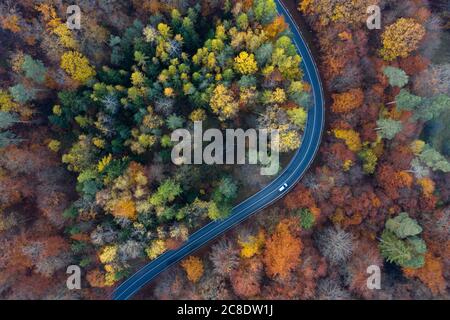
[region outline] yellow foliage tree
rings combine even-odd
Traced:
[[[158,30],[161,35],[164,39],[171,38],[172,36],[172,31],[170,27],[166,24],[162,23],[159,23],[157,27]]]
[[[74,39],[70,30],[67,26],[67,25],[63,23],[59,22],[55,22],[55,26],[52,31],[54,34],[58,36],[60,43],[65,47],[69,49],[75,49],[79,46],[78,45],[77,41]]]
[[[363,160],[363,170],[366,174],[370,174],[374,173],[378,160],[378,158],[376,154],[372,148],[365,148],[359,153],[359,157]]]
[[[350,129],[351,130],[341,129],[334,129],[333,132],[336,138],[344,140],[344,141],[347,146],[351,151],[356,152],[360,151],[362,147],[361,140],[359,135],[360,134],[355,131]]]
[[[74,80],[78,81],[83,84],[96,75],[95,71],[90,65],[88,59],[78,52],[74,51],[68,51],[63,54],[61,58],[61,68],[69,74]]]
[[[218,84],[215,88],[211,97],[210,102],[211,110],[219,116],[219,120],[223,121],[227,119],[233,118],[236,114],[239,106],[237,102],[234,98],[231,91],[223,84]]]
[[[172,97],[174,94],[174,89],[170,87],[168,87],[164,89],[164,95],[168,97]]]
[[[327,25],[331,22],[345,22],[347,25],[365,22],[367,18],[367,7],[370,5],[377,5],[380,0],[371,0],[370,3],[366,0],[337,1],[335,0],[300,0],[298,8],[301,11],[309,15],[318,15],[318,22],[322,25]]]
[[[131,79],[133,86],[137,86],[138,87],[143,85],[145,80],[145,77],[142,72],[138,71],[132,72]]]
[[[164,240],[158,239],[159,240],[154,240],[146,250],[145,250],[148,257],[152,260],[154,259],[167,250],[166,244]]]
[[[382,39],[383,47],[380,52],[381,56],[387,61],[391,61],[399,57],[405,58],[413,51],[417,49],[419,43],[425,35],[425,28],[415,20],[410,18],[400,18],[394,23],[386,28],[382,35]]]
[[[52,151],[54,152],[58,152],[60,150],[61,144],[58,140],[56,140],[52,139],[48,144],[48,148]]]
[[[98,172],[103,172],[104,170],[112,160],[112,156],[110,153],[109,155],[102,158],[99,162],[97,166]]]
[[[416,156],[420,154],[422,151],[425,145],[425,142],[422,140],[415,140],[410,144],[410,148],[411,150]]]
[[[260,254],[265,242],[265,234],[263,230],[260,230],[256,236],[249,236],[246,240],[240,239],[239,238],[238,242],[241,247],[241,251],[240,253],[241,257],[246,258],[250,258],[256,254]]]
[[[40,12],[44,20],[47,24],[47,27],[49,31],[57,36],[61,45],[69,49],[75,49],[78,47],[78,43],[74,38],[71,31],[67,26],[58,16],[55,9],[52,5],[43,3],[36,6],[36,10]]]
[[[58,115],[56,116],[61,116],[62,114],[62,109],[60,105],[54,105],[52,109],[53,114]]]
[[[107,272],[105,275],[105,286],[110,287],[114,285],[117,281],[116,276],[115,278],[115,273]]]
[[[418,180],[418,184],[420,185],[425,196],[429,196],[432,195],[435,189],[435,186],[434,181],[427,177],[419,179]]]
[[[343,171],[347,172],[348,171],[350,170],[353,165],[354,164],[352,160],[348,159],[344,161],[343,166]]]
[[[100,254],[99,257],[101,263],[105,264],[113,262],[117,256],[118,250],[118,249],[117,245],[109,245],[111,246],[107,246],[102,249]]]
[[[250,74],[254,74],[258,69],[257,63],[255,59],[254,54],[249,54],[245,51],[242,51],[235,59],[234,66],[235,70],[241,74],[248,75]]]
[[[271,102],[280,104],[285,102],[287,98],[284,89],[280,88],[276,88],[272,93],[271,98]]]
[[[194,283],[196,283],[201,277],[203,275],[204,269],[202,261],[197,257],[190,256],[185,260],[181,263],[181,265],[185,271],[187,275],[187,278]]]
[[[284,130],[286,131],[281,131],[279,135],[279,148],[281,152],[285,152],[298,149],[300,145],[300,135],[294,130]]]
[[[307,118],[307,113],[304,108],[298,107],[299,108],[295,108],[287,110],[286,112],[288,116],[290,121],[297,126],[301,128],[303,128],[306,122]]]
[[[5,112],[9,112],[13,111],[14,112],[18,112],[19,110],[19,104],[13,101],[9,93],[6,91],[0,89],[0,111]]]
[[[197,121],[204,121],[206,118],[206,112],[202,109],[195,109],[194,112],[193,110],[189,116],[189,119],[194,122]]]
[[[92,140],[92,142],[96,147],[100,149],[104,149],[105,148],[105,144],[106,144],[105,140],[97,137],[94,137]]]

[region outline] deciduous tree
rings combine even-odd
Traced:
[[[213,112],[217,114],[222,121],[235,117],[238,111],[238,104],[234,98],[232,93],[224,84],[218,84],[215,88],[211,97],[210,102],[211,108]]]
[[[362,147],[362,146],[359,134],[355,131],[350,129],[349,130],[343,129],[334,129],[333,132],[336,138],[344,140],[347,146],[351,151],[356,152],[360,151]]]
[[[394,60],[398,57],[405,58],[413,51],[417,49],[418,45],[425,35],[425,28],[420,24],[411,18],[400,18],[394,23],[388,26],[382,34],[382,39],[383,47],[380,52],[381,56],[388,61]]]
[[[204,271],[203,262],[197,257],[191,256],[186,259],[182,261],[181,265],[185,271],[188,279],[194,283],[198,282],[198,281],[202,276]]]
[[[68,51],[63,54],[61,58],[61,68],[69,74],[74,80],[78,81],[83,84],[96,75],[95,70],[90,65],[88,59],[78,52],[74,51]]]
[[[244,75],[254,74],[258,69],[258,67],[255,59],[254,54],[250,54],[245,51],[243,51],[239,53],[239,54],[234,60],[234,67],[237,72]]]
[[[446,283],[445,279],[443,275],[444,267],[441,259],[437,258],[429,251],[425,256],[425,263],[422,267],[417,269],[413,268],[404,268],[403,270],[405,275],[410,278],[415,277],[419,278],[422,282],[428,286],[434,295],[445,294]]]
[[[345,261],[350,257],[353,251],[353,241],[352,234],[338,228],[330,227],[324,230],[317,236],[316,240],[319,250],[332,264],[336,265]]]
[[[279,277],[283,279],[287,277],[291,271],[293,271],[300,261],[300,256],[302,249],[302,241],[295,235],[298,231],[298,226],[295,222],[295,220],[290,220],[286,219],[281,221],[280,221],[271,237],[267,241],[263,259],[266,269],[266,273],[272,278]]]
[[[339,94],[333,94],[332,96],[333,100],[332,111],[336,113],[346,113],[358,108],[361,107],[364,100],[364,92],[360,89],[351,89],[350,91]]]

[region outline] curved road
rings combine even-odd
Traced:
[[[293,186],[299,181],[314,159],[320,144],[324,123],[324,97],[323,90],[317,67],[310,51],[293,18],[280,0],[275,0],[279,13],[284,15],[286,21],[290,26],[295,44],[302,57],[301,66],[305,74],[305,80],[311,84],[314,101],[313,105],[308,112],[308,118],[301,145],[289,164],[278,177],[263,189],[233,208],[232,212],[229,217],[223,220],[210,222],[193,234],[180,248],[166,252],[146,265],[116,288],[113,294],[113,300],[127,300],[163,271],[192,253],[204,245],[238,224],[252,215],[286,195]],[[288,186],[282,193],[278,189],[286,182]]]

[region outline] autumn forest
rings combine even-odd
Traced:
[[[170,134],[176,129],[194,130],[194,123],[202,122],[205,128],[232,129],[267,128],[279,131],[280,172],[300,147],[314,96],[288,23],[278,11],[274,0],[72,0],[82,10],[79,29],[68,26],[66,0],[0,0],[0,299],[109,299],[114,289],[145,264],[182,245],[203,225],[230,217],[233,207],[263,188],[277,176],[260,176],[262,164],[216,165],[175,165],[171,159],[174,143]],[[305,175],[288,194],[171,267],[136,294],[135,299],[237,300],[270,299],[303,300],[396,299],[449,299],[450,256],[450,8],[447,1],[415,0],[282,0],[309,44],[323,83],[326,109],[325,126],[317,155]],[[72,264],[81,268],[81,289],[68,291],[66,268]],[[380,8],[380,28],[368,28],[368,6]],[[381,273],[380,288],[370,288],[367,280],[373,267]]]

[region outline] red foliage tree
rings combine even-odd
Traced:
[[[236,295],[242,298],[255,298],[260,294],[261,290],[261,286],[260,282],[262,277],[263,266],[261,261],[258,257],[254,257],[250,259],[243,259],[239,267],[231,273],[230,280],[234,291]]]

